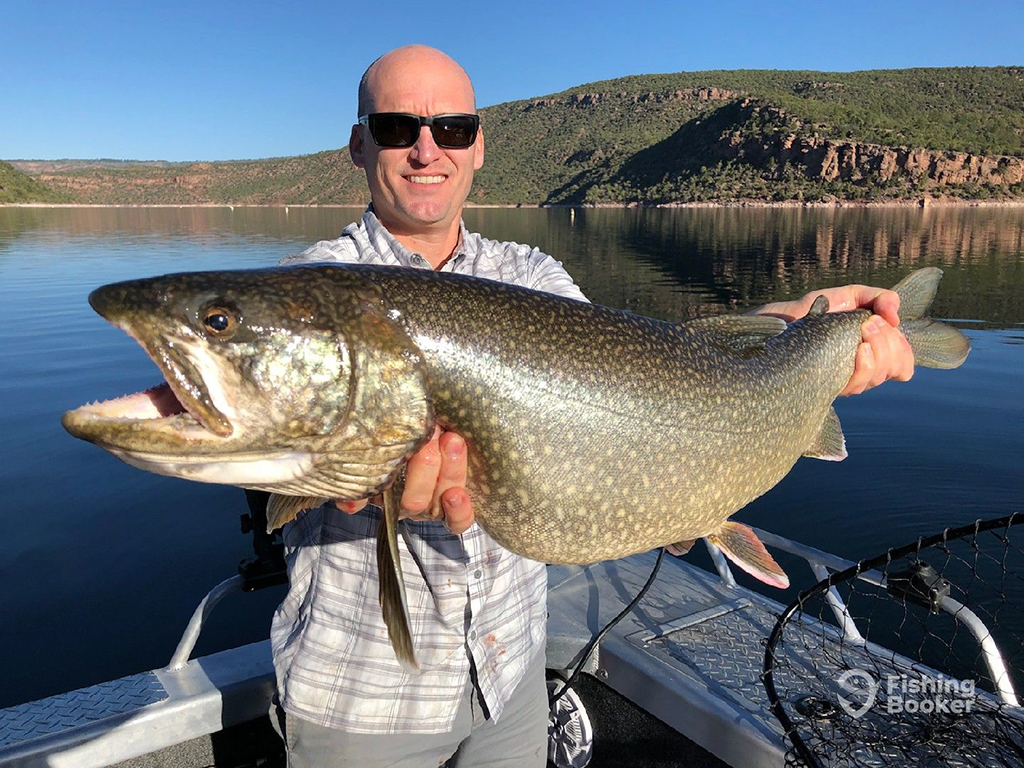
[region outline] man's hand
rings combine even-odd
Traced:
[[[849,285],[810,292],[798,301],[772,303],[754,311],[754,314],[766,314],[780,317],[790,322],[806,315],[816,297],[823,295],[829,299],[829,312],[847,311],[855,309],[868,309],[874,314],[862,324],[862,342],[857,351],[854,374],[840,395],[859,394],[890,379],[907,381],[913,376],[914,356],[907,339],[897,330],[899,297],[894,291],[860,285]]]
[[[465,441],[455,432],[444,432],[436,426],[432,439],[410,459],[406,468],[406,482],[400,502],[402,510],[400,517],[418,520],[442,520],[452,534],[462,534],[475,521],[472,505],[465,487],[467,475],[467,462]],[[343,512],[354,514],[363,508],[368,500],[354,501],[335,501],[336,506]]]

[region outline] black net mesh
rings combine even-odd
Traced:
[[[1017,514],[943,532],[862,562],[802,593],[780,618],[766,646],[764,681],[774,712],[787,732],[789,766],[1024,766],[1024,648],[1024,527],[1024,515]]]

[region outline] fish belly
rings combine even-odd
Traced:
[[[730,515],[775,485],[790,470],[815,432],[810,423],[821,418],[807,413],[800,421],[768,418],[733,429],[721,429],[709,408],[708,418],[690,423],[638,423],[628,409],[577,403],[568,398],[544,397],[529,414],[519,408],[520,418],[507,417],[517,410],[514,403],[492,403],[495,410],[475,424],[450,424],[468,438],[470,471],[469,489],[479,523],[503,546],[528,558],[548,563],[581,564],[622,557],[675,542],[714,534]]]

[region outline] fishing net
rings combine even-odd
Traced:
[[[773,711],[786,732],[788,766],[1024,766],[1024,615],[1024,515],[1017,514],[942,532],[861,562],[822,581],[799,596],[782,614],[767,643],[763,677]]]

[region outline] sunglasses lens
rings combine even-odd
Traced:
[[[477,131],[477,123],[473,116],[465,115],[455,115],[435,118],[432,128],[434,140],[439,146],[447,148],[465,148],[470,146],[474,143]]]
[[[414,116],[395,114],[372,114],[369,118],[369,128],[375,142],[378,146],[395,148],[412,146],[417,140],[420,128],[419,122]]]
[[[420,119],[413,115],[394,113],[378,113],[369,115],[368,126],[375,143],[380,147],[393,148],[405,148],[413,146],[420,135],[421,123]],[[457,115],[438,116],[432,119],[431,129],[434,140],[439,147],[446,148],[467,148],[473,144],[477,135],[478,119],[475,115]]]

